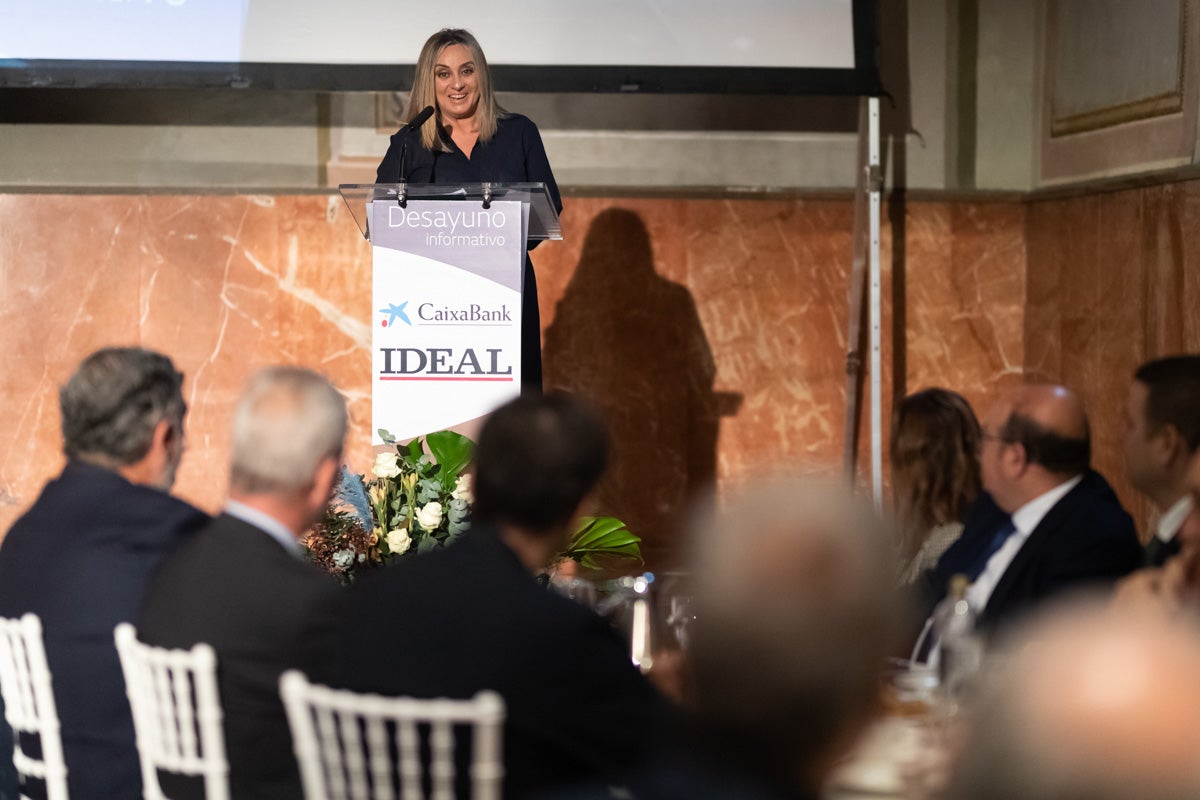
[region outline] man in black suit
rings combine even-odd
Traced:
[[[506,703],[504,753],[506,798],[520,798],[549,787],[600,776],[639,761],[655,738],[664,714],[660,697],[632,666],[629,651],[613,630],[589,609],[541,587],[533,576],[564,549],[580,506],[600,478],[606,462],[607,436],[600,420],[566,395],[521,398],[494,412],[482,430],[476,453],[474,525],[448,548],[408,559],[353,586],[344,639],[345,686],[360,691],[421,697],[466,698],[483,689],[497,690]]]
[[[1180,355],[1148,362],[1139,367],[1130,386],[1125,409],[1124,456],[1129,479],[1134,486],[1151,500],[1159,514],[1155,529],[1146,546],[1144,566],[1159,567],[1181,550],[1177,535],[1193,504],[1187,485],[1187,472],[1192,457],[1200,447],[1200,355]]]
[[[296,799],[302,794],[287,721],[279,695],[278,680],[284,670],[297,667],[319,681],[328,681],[341,593],[337,584],[305,561],[299,540],[323,511],[338,474],[347,423],[345,401],[321,375],[295,367],[273,367],[259,372],[251,381],[236,410],[233,428],[230,497],[223,514],[163,562],[150,588],[138,624],[139,639],[153,645],[182,649],[204,641],[216,649],[232,797]],[[199,783],[172,784],[166,793],[173,798],[202,796]]]
[[[64,451],[69,461],[60,475],[46,485],[34,505],[15,523],[0,546],[0,615],[13,618],[32,611],[41,617],[49,667],[60,721],[70,796],[79,799],[141,796],[141,781],[130,710],[113,639],[114,626],[134,619],[153,571],[165,554],[208,522],[207,515],[168,494],[183,451],[184,403],[181,392],[183,377],[166,356],[138,348],[103,349],[86,358],[60,391]]]
[[[989,630],[1008,623],[1060,592],[1084,584],[1109,584],[1139,566],[1142,552],[1132,521],[1103,477],[1090,468],[1090,435],[1086,415],[1079,399],[1070,391],[1059,386],[1031,385],[1016,389],[994,406],[984,421],[980,456],[983,484],[990,497],[980,501],[969,517],[962,537],[943,556],[936,568],[925,575],[927,604],[945,594],[946,585],[932,585],[941,576],[964,573],[972,582],[967,598],[979,611],[979,628]]]
[[[762,486],[734,500],[723,512],[705,513],[693,541],[691,570],[697,614],[689,629],[686,662],[689,712],[679,744],[603,796],[653,800],[818,798],[829,775],[872,719],[878,700],[880,670],[894,642],[900,616],[891,578],[894,571],[885,544],[893,538],[873,512],[839,487],[790,481]]]

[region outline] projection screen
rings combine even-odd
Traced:
[[[598,91],[802,93],[877,93],[874,0],[523,0],[517,3],[458,0],[448,12],[442,5],[397,0],[0,0],[0,86],[218,87],[323,90],[387,90],[408,88],[417,54],[427,35],[443,27],[468,27],[480,40],[502,88],[512,91]]]

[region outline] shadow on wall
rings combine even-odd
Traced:
[[[691,499],[715,481],[719,404],[736,408],[741,396],[718,397],[713,390],[715,371],[713,358],[689,290],[656,274],[648,230],[636,212],[611,208],[599,214],[590,225],[576,269],[547,330],[543,352],[547,387],[573,392],[588,398],[602,410],[613,435],[613,463],[598,493],[598,512],[619,515],[641,539],[648,568],[659,569],[672,565],[672,554]]]

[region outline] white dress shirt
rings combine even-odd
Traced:
[[[1015,530],[988,561],[984,569],[967,591],[968,602],[980,613],[985,609],[991,595],[1005,572],[1033,531],[1047,514],[1061,499],[1081,482],[1083,475],[1077,475],[1023,505],[1012,514],[1012,522]]]
[[[303,559],[303,548],[292,532],[279,521],[264,512],[241,503],[235,500],[228,499],[225,508],[225,513],[262,530],[278,542],[292,555],[297,558]]]
[[[1187,517],[1192,511],[1194,504],[1191,494],[1187,494],[1181,498],[1159,518],[1156,528],[1156,537],[1164,543],[1171,541],[1182,526]]]
[[[1047,514],[1061,499],[1081,482],[1083,475],[1077,475],[1025,504],[1013,513],[1011,519],[1014,529],[1002,545],[989,559],[982,572],[968,588],[966,598],[977,615],[983,612],[997,584],[1032,532]],[[927,620],[913,650],[912,660],[917,661],[926,638],[933,635],[933,614]],[[925,662],[936,669],[940,660],[940,641],[934,641]]]

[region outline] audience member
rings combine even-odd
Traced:
[[[61,728],[70,796],[76,800],[140,797],[141,783],[130,710],[113,638],[114,626],[135,617],[153,570],[167,552],[207,523],[207,515],[168,494],[183,452],[185,404],[181,392],[183,377],[166,356],[139,348],[102,349],[86,358],[60,391],[61,421],[67,463],[61,474],[47,484],[33,506],[13,525],[0,548],[0,615],[14,618],[31,611],[42,619],[46,652]]]
[[[888,545],[891,535],[869,509],[835,486],[770,483],[737,499],[721,514],[706,509],[695,532],[691,562],[696,610],[684,666],[688,708],[676,744],[658,754],[651,764],[609,787],[565,795],[578,798],[602,797],[647,800],[817,798],[833,767],[847,754],[876,712],[883,662],[894,643],[900,618]]]
[[[893,412],[890,446],[896,517],[899,531],[900,578],[902,584],[910,584],[924,571],[933,567],[948,548],[962,534],[965,515],[980,493],[981,484],[979,463],[980,427],[971,407],[961,395],[942,388],[931,388],[907,396],[896,405]]]
[[[979,503],[963,534],[925,578],[926,597],[937,601],[947,588],[930,585],[929,581],[961,572],[972,581],[967,598],[979,611],[979,626],[986,631],[1009,622],[1062,591],[1082,585],[1110,583],[1136,568],[1143,556],[1133,523],[1104,478],[1090,467],[1090,433],[1083,405],[1073,392],[1058,386],[1025,385],[1004,396],[985,417],[980,458],[983,484],[991,500]]]
[[[681,778],[683,783],[656,796],[694,797],[773,796],[767,787],[780,790],[780,796],[815,798],[830,769],[856,740],[876,708],[881,666],[895,639],[898,605],[889,587],[886,543],[890,534],[868,509],[833,487],[777,485],[743,497],[720,515],[707,515],[697,534],[692,570],[696,581],[697,617],[689,643],[687,667],[699,749],[690,755],[696,771]],[[728,785],[728,790],[713,791],[714,785]]]
[[[1156,527],[1146,546],[1145,566],[1159,567],[1180,550],[1176,534],[1192,507],[1192,499],[1186,487],[1186,475],[1191,458],[1200,446],[1200,355],[1181,355],[1150,361],[1138,368],[1129,389],[1125,411],[1124,457],[1129,478],[1134,487],[1151,500],[1159,515]]]
[[[13,733],[4,716],[4,705],[2,697],[0,697],[0,800],[18,800],[18,788],[19,784],[12,758],[13,750]]]
[[[1165,616],[1173,616],[1185,610],[1195,612],[1200,610],[1200,451],[1192,457],[1185,475],[1186,496],[1192,501],[1189,513],[1178,526],[1174,539],[1180,551],[1167,559],[1163,566],[1141,569],[1121,581],[1118,586],[1114,603],[1118,608],[1152,610]]]
[[[606,622],[589,609],[540,586],[534,576],[564,549],[582,503],[601,477],[607,458],[607,436],[601,420],[578,402],[565,395],[519,398],[494,412],[484,426],[476,449],[473,524],[454,544],[371,575],[350,589],[354,601],[346,617],[344,685],[359,691],[420,697],[465,698],[487,688],[502,695],[507,709],[504,740],[505,797],[515,798],[572,781],[599,777],[640,760],[657,735],[665,704],[631,663],[628,648]]]
[[[1070,604],[1038,622],[1008,647],[991,682],[984,683],[984,693],[952,778],[948,800],[1184,800],[1200,797],[1200,681],[1200,647],[1194,622],[1137,613],[1120,613]]]
[[[298,798],[302,791],[286,718],[279,695],[278,680],[284,669],[299,668],[320,682],[330,680],[341,587],[304,560],[299,540],[324,510],[339,472],[348,419],[344,399],[323,376],[297,367],[272,367],[255,374],[237,407],[233,423],[230,495],[224,513],[164,561],[152,584],[138,622],[139,638],[152,645],[184,649],[203,641],[216,649],[232,797]],[[201,797],[199,781],[169,786],[168,797]]]

